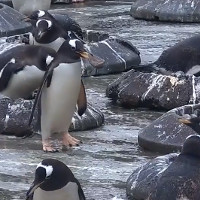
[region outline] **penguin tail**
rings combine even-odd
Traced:
[[[160,71],[160,70],[155,63],[151,63],[151,64],[144,65],[140,65],[132,68],[136,71],[147,73],[150,73],[154,72],[155,73],[159,73]]]

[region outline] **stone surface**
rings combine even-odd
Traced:
[[[186,115],[190,115],[195,113],[195,110],[199,110],[200,108],[200,104],[192,104],[176,108],[164,114],[160,117],[147,126],[138,133],[138,141],[139,145],[145,149],[162,153],[166,153],[175,152],[180,150],[185,140],[189,135],[193,134],[197,134],[197,132],[195,131],[190,127],[182,123],[178,120],[182,117]]]
[[[51,1],[52,0],[35,0],[30,3],[30,1],[28,0],[12,0],[13,5],[14,9],[15,9],[21,13],[25,15],[30,15],[33,11],[41,9],[42,10],[48,10],[50,9]]]
[[[168,168],[171,163],[176,159],[178,154],[172,153],[174,154],[169,154],[164,156],[160,156],[152,160],[140,167],[135,170],[129,177],[127,181],[126,187],[126,191],[127,195],[130,200],[134,199],[135,200],[146,200],[151,192],[152,192],[159,179],[162,175],[162,172]]]
[[[105,60],[103,67],[99,69],[95,69],[88,61],[84,60],[83,63],[84,63],[83,76],[100,75],[110,74],[117,73],[130,70],[132,67],[137,66],[139,65],[141,61],[140,58],[140,54],[136,47],[135,47],[129,42],[122,39],[116,38],[107,38],[109,39],[99,41],[99,42],[94,43],[90,43],[84,46],[93,54]]]
[[[141,200],[173,200],[177,199],[184,200],[196,200],[200,198],[200,192],[198,188],[200,187],[200,149],[200,135],[193,135],[188,137],[184,143],[180,154],[171,154],[164,156],[158,157],[144,165],[135,170],[127,180],[127,194],[130,198],[128,199]]]
[[[200,92],[199,88],[200,84],[200,80],[198,77],[190,76],[182,76],[178,77],[172,76],[160,75],[153,73],[147,73],[135,72],[133,69],[120,77],[108,86],[106,92],[107,97],[111,98],[112,100],[125,107],[143,107],[160,109],[169,110],[179,106],[182,106],[191,103],[198,103],[200,99]]]
[[[1,134],[12,135],[19,137],[31,134],[38,131],[39,129],[39,124],[37,124],[37,120],[38,116],[37,109],[34,115],[33,121],[31,127],[28,126],[28,122],[33,104],[33,100],[30,100],[18,99],[14,101],[6,97],[1,96],[0,101],[0,132]],[[90,104],[88,107],[86,111],[81,118],[76,112],[75,112],[74,116],[72,120],[72,123],[70,127],[70,131],[81,131],[96,128],[102,125],[104,121],[104,117],[102,113],[97,109],[93,108]]]
[[[25,23],[24,21],[21,20],[24,18],[24,15],[21,14],[16,11],[8,6],[4,5],[5,4],[0,4],[0,37],[10,36],[13,35],[22,34],[31,30],[31,26],[29,23]]]
[[[11,7],[13,7],[12,0],[0,0],[0,3],[7,5]]]
[[[200,4],[199,0],[194,0],[190,1],[180,0],[175,1],[173,0],[138,0],[132,5],[130,13],[134,18],[138,19],[153,20],[160,21],[181,22],[187,22],[185,23],[192,22],[200,22]]]

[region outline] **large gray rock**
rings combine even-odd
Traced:
[[[7,97],[1,96],[0,101],[0,133],[2,134],[13,135],[19,137],[29,135],[39,130],[39,124],[37,123],[38,115],[37,108],[36,110],[31,127],[28,126],[28,122],[31,112],[32,107],[34,102],[31,100],[18,99],[14,101]],[[90,129],[98,127],[102,125],[104,121],[104,117],[102,113],[97,109],[93,108],[90,104],[88,107],[86,111],[81,118],[76,112],[75,112],[74,116],[72,120],[72,123],[70,127],[70,131],[81,131]]]
[[[183,22],[200,22],[200,4],[199,0],[186,1],[186,0],[139,0],[132,4],[130,13],[134,18],[139,19],[151,20],[162,21]]]
[[[168,110],[191,103],[200,103],[200,78],[192,76],[169,76],[152,73],[147,73],[135,72],[134,70],[130,70],[130,71],[124,74],[108,86],[106,92],[107,97],[111,98],[112,100],[125,107],[143,107],[161,109]]]
[[[127,194],[130,198],[128,199],[141,200],[196,200],[200,199],[200,193],[199,189],[200,185],[200,135],[192,135],[187,138],[179,155],[175,154],[171,154],[164,156],[156,158],[139,168],[135,170],[127,180]]]
[[[13,7],[12,0],[0,0],[0,3],[7,5],[11,7]]]
[[[140,146],[151,151],[154,151],[162,153],[166,153],[175,152],[181,150],[183,144],[185,140],[189,135],[194,134],[198,134],[195,130],[191,128],[191,127],[181,123],[179,120],[183,117],[187,117],[193,115],[194,115],[194,113],[200,109],[200,104],[192,104],[176,108],[164,114],[149,125],[140,131],[138,135],[138,142]]]
[[[10,7],[3,4],[0,4],[0,37],[10,36],[13,35],[22,34],[27,32],[31,30],[31,26],[29,23],[25,23],[22,19],[24,18],[24,15],[21,14],[15,10],[11,8]]]
[[[126,193],[130,200],[134,199],[135,200],[143,200],[147,199],[149,195],[153,190],[158,181],[158,179],[162,176],[162,172],[167,169],[172,162],[176,159],[178,154],[174,153],[175,154],[169,154],[164,156],[160,156],[152,160],[140,167],[135,170],[129,177],[127,181],[126,188]]]
[[[128,41],[124,41],[123,39],[115,38],[107,38],[109,39],[103,40],[85,45],[89,52],[105,60],[104,65],[103,63],[102,68],[98,69],[96,69],[86,60],[83,61],[84,65],[83,66],[84,70],[83,71],[83,76],[99,75],[103,75],[117,73],[130,70],[132,68],[139,65],[141,61],[140,58],[140,54],[136,47],[135,47]]]

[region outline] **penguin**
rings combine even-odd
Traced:
[[[83,40],[83,34],[82,30],[80,26],[76,21],[71,18],[66,14],[50,14],[48,11],[44,10],[37,10],[33,12],[29,16],[24,18],[24,20],[31,23],[34,27],[36,26],[36,22],[40,19],[44,19],[53,21],[55,23],[59,23],[59,24],[66,32],[71,31],[75,33],[79,38]]]
[[[154,189],[149,196],[148,200],[165,200],[186,199],[195,200],[200,199],[200,193],[199,189],[200,185],[199,179],[200,179],[200,135],[192,135],[187,138],[183,145],[181,153],[177,157],[169,166],[167,169],[165,169],[161,176],[158,180],[156,184]]]
[[[73,23],[69,22],[67,26],[68,27],[63,27],[55,18],[46,11],[43,11],[39,10],[41,11],[36,11],[30,16],[30,20],[34,28],[33,29],[29,36],[29,44],[36,45],[40,45],[52,48],[57,51],[65,40],[69,37],[72,38],[76,38],[80,40],[83,40],[79,37],[78,37],[76,33],[78,32],[79,36],[81,33],[81,38],[82,36],[82,32],[80,33],[80,30],[76,31],[77,30],[76,26],[72,25],[76,23]],[[36,16],[41,16],[39,17],[34,17]]]
[[[58,160],[54,159],[46,159],[37,165],[37,167],[35,173],[35,177],[33,182],[31,186],[26,195],[26,200],[84,200],[86,199],[83,191],[79,182],[75,177],[71,170],[62,162]]]
[[[184,39],[185,40],[179,42],[173,46],[163,51],[159,58],[153,63],[148,64],[135,67],[133,68],[137,71],[145,72],[152,73],[150,72],[166,75],[176,75],[176,73],[182,71],[184,74],[189,75],[199,76],[200,74],[200,45],[199,47],[200,40],[200,36],[199,34],[190,38]]]
[[[98,57],[93,56],[84,49],[82,42],[76,39],[67,39],[61,46],[57,53],[55,58],[50,64],[47,71],[46,71],[41,85],[38,91],[33,108],[29,122],[29,126],[32,120],[34,111],[37,104],[41,95],[41,132],[42,138],[43,150],[47,152],[52,152],[61,151],[62,146],[77,145],[80,141],[74,138],[70,135],[68,131],[74,111],[75,111],[76,105],[77,100],[80,99],[84,102],[80,103],[79,101],[79,108],[81,113],[85,110],[87,105],[84,88],[83,84],[81,84],[81,62],[80,58],[82,57],[86,59],[93,60],[94,66],[98,67],[98,61]],[[55,144],[54,141],[58,141]],[[95,61],[97,65],[95,66]]]
[[[26,45],[19,45],[5,52],[0,55],[0,93],[13,99],[22,98],[26,98],[31,95],[32,92],[40,86],[42,79],[47,68],[50,63],[54,58],[56,54],[56,51],[50,48],[40,46]]]
[[[179,117],[178,121],[179,119],[179,123],[180,122],[188,126],[193,129],[196,133],[200,134],[200,109],[197,109],[193,112],[195,113],[189,114],[187,114]]]

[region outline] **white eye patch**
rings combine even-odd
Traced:
[[[49,177],[52,173],[53,171],[53,167],[51,165],[47,166],[46,165],[42,165],[42,163],[40,163],[38,164],[36,169],[40,167],[44,168],[46,171],[46,177]]]
[[[38,11],[38,17],[43,17],[45,15],[45,11],[39,10]]]
[[[37,21],[36,26],[37,28],[39,24],[39,23],[43,21],[44,21],[48,24],[48,28],[50,28],[52,26],[52,22],[49,20],[41,19]]]
[[[70,46],[76,48],[76,41],[79,41],[77,39],[73,39],[69,41]]]

